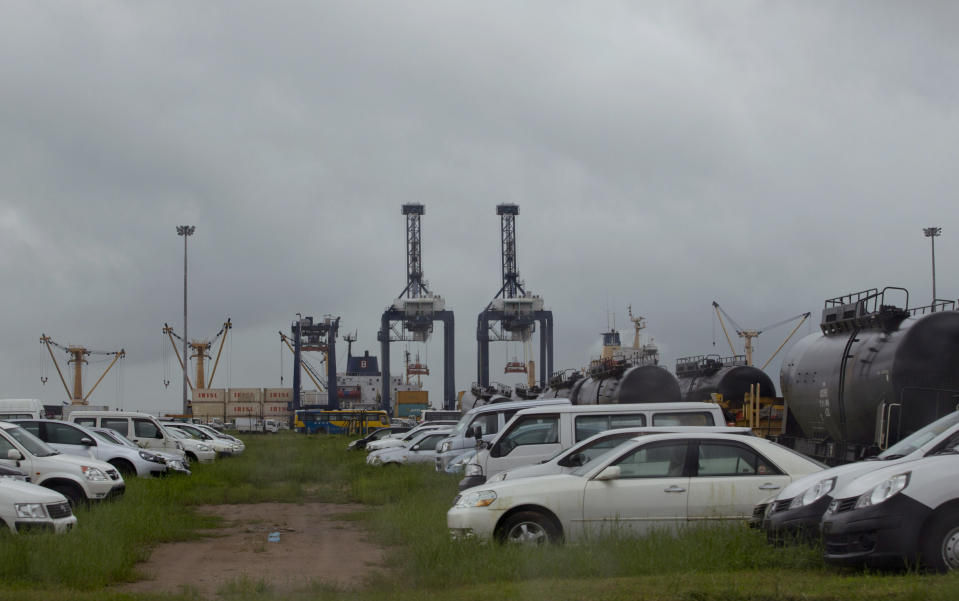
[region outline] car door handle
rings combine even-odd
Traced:
[[[781,488],[781,487],[782,486],[771,483],[765,483],[758,488],[761,490],[777,490]]]
[[[686,491],[686,489],[680,486],[676,485],[673,485],[663,490],[665,491],[663,492],[672,493],[681,493]]]

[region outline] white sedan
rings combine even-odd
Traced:
[[[367,463],[371,465],[403,464],[416,463],[435,463],[435,458],[437,454],[437,447],[441,441],[448,437],[452,429],[433,429],[424,431],[418,436],[413,439],[407,447],[392,447],[371,453],[367,458]]]
[[[481,485],[461,492],[446,518],[452,537],[523,543],[572,541],[613,532],[641,535],[652,529],[677,530],[684,525],[706,522],[748,520],[756,504],[797,478],[823,469],[823,465],[778,444],[759,438],[739,435],[698,433],[645,435],[623,443],[568,474],[513,479]]]

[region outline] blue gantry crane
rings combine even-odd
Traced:
[[[381,344],[382,366],[382,405],[385,410],[390,411],[390,343],[396,341],[425,342],[429,340],[435,321],[442,321],[444,328],[444,367],[443,408],[450,410],[455,406],[454,364],[454,312],[445,308],[445,300],[440,296],[432,293],[423,277],[421,249],[421,218],[425,213],[424,204],[412,203],[402,205],[402,213],[407,219],[406,233],[407,243],[407,285],[398,297],[383,313],[378,338]]]

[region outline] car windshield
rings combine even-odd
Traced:
[[[213,437],[222,439],[227,440],[231,440],[234,438],[227,435],[219,432],[212,428],[205,427],[199,426],[193,426],[197,429]]]
[[[104,442],[108,443],[112,445],[118,445],[119,443],[115,440],[106,435],[101,432],[97,431],[93,431],[94,436]]]
[[[176,426],[176,428],[189,434],[196,438],[203,440],[211,440],[212,438],[210,435],[197,428],[193,427],[183,426]]]
[[[172,437],[176,439],[188,439],[191,438],[183,432],[175,428],[166,428],[165,426],[164,431]]]
[[[128,439],[121,434],[111,429],[98,430],[94,430],[94,432],[102,437],[103,437],[116,444],[120,444],[126,446],[139,449],[138,445]]]
[[[878,455],[878,459],[889,460],[909,455],[947,430],[959,423],[959,411],[955,411],[931,423],[908,436]]]
[[[44,457],[58,454],[59,452],[29,432],[20,427],[12,427],[3,431],[16,440],[31,454],[38,457]]]

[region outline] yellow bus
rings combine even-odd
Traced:
[[[294,430],[301,433],[352,434],[364,435],[372,430],[390,425],[389,415],[383,410],[362,410],[352,409],[338,410],[316,409],[301,409],[295,411],[294,424]]]

